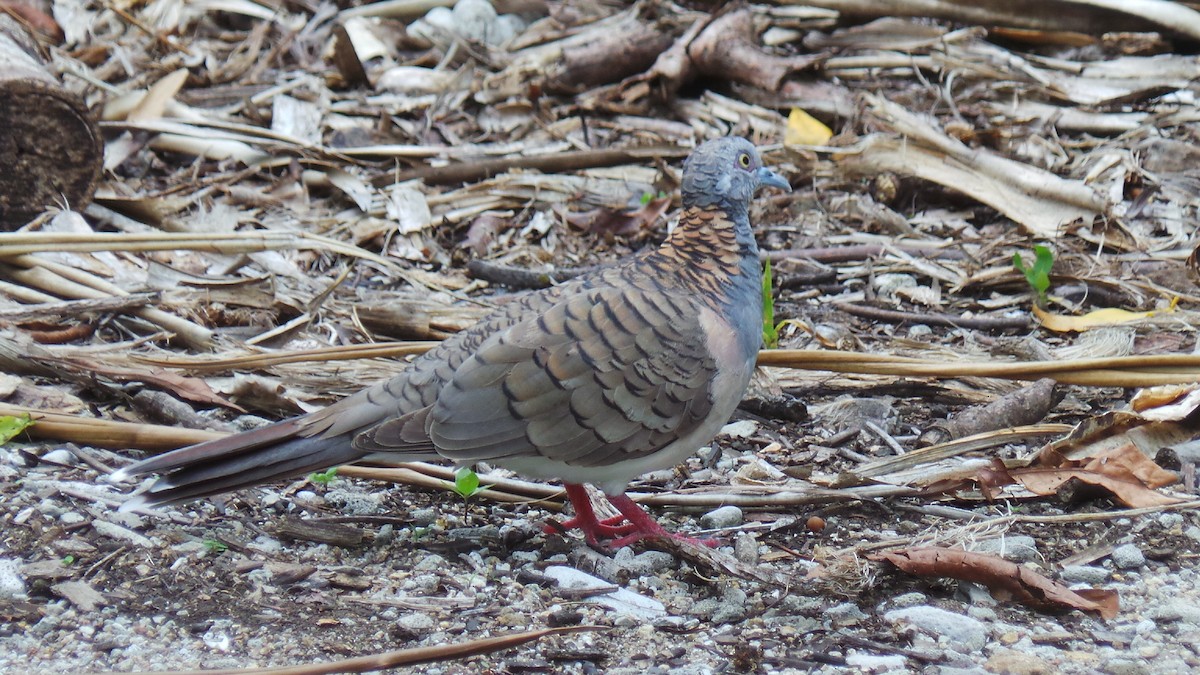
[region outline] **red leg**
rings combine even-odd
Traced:
[[[628,522],[629,528],[626,535],[610,542],[613,548],[619,548],[647,537],[666,537],[712,547],[718,546],[719,542],[715,539],[698,539],[672,533],[668,531],[660,525],[636,503],[624,494],[613,496],[608,496],[608,500],[620,511]]]
[[[630,533],[635,529],[633,525],[629,523],[622,524],[625,519],[624,515],[602,520],[597,520],[589,495],[581,484],[567,484],[563,485],[572,504],[576,515],[561,524],[560,528],[567,529],[578,528],[583,532],[588,543],[594,545],[599,545],[601,541],[617,538]],[[553,533],[560,530],[548,525],[545,529],[546,533]]]

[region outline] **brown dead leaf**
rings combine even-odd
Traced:
[[[1073,590],[1030,569],[994,555],[934,547],[922,547],[883,552],[869,556],[872,560],[889,562],[908,574],[930,577],[949,577],[978,583],[986,586],[999,598],[1006,596],[1039,610],[1048,611],[1071,609],[1096,613],[1107,620],[1115,617],[1119,610],[1119,595],[1114,591],[1088,589],[1086,593]]]
[[[1062,469],[1029,468],[1015,470],[1011,472],[1013,478],[1029,491],[1039,495],[1046,496],[1057,494],[1064,484],[1072,479],[1104,489],[1125,506],[1132,508],[1139,508],[1168,505],[1178,503],[1183,500],[1162,494],[1149,488],[1131,476],[1123,478],[1083,469]]]
[[[584,212],[570,213],[566,215],[567,222],[573,227],[582,231],[605,235],[631,236],[641,233],[665,214],[671,203],[669,196],[651,200],[639,209],[628,211],[617,211],[602,208]]]
[[[466,249],[476,256],[485,256],[489,251],[492,244],[508,224],[509,220],[490,213],[484,213],[473,219],[465,237],[460,243],[460,247]]]
[[[1137,447],[1130,443],[1104,453],[1088,461],[1082,468],[1123,480],[1136,481],[1150,488],[1157,488],[1175,484],[1178,480],[1175,474],[1162,468],[1140,451]]]

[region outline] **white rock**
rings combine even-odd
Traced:
[[[743,520],[743,512],[739,507],[732,505],[726,505],[704,514],[700,519],[703,527],[707,529],[717,529],[735,527],[742,524]]]
[[[145,548],[152,548],[154,545],[152,541],[146,537],[131,530],[107,521],[99,520],[94,520],[92,525],[96,532],[105,536],[116,539],[121,539]]]
[[[19,560],[8,558],[0,559],[0,598],[11,599],[24,598],[26,594],[26,589],[24,581],[19,572],[21,564]]]
[[[906,659],[899,655],[878,655],[855,652],[848,655],[845,660],[847,665],[869,672],[905,672]]]
[[[884,618],[891,623],[906,623],[933,637],[950,649],[963,653],[971,653],[979,650],[987,643],[988,631],[984,624],[970,617],[927,605],[895,610],[885,613]]]
[[[667,615],[665,606],[657,600],[633,592],[626,589],[619,589],[612,592],[589,597],[588,600],[602,605],[620,614],[628,614],[636,617],[645,622],[650,622]],[[560,588],[581,589],[594,589],[609,588],[613,585],[608,582],[570,567],[562,566],[551,566],[544,569],[544,574],[558,582]]]

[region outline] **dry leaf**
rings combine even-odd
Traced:
[[[1132,312],[1117,308],[1107,308],[1096,310],[1080,316],[1069,316],[1050,313],[1035,305],[1033,309],[1033,313],[1044,328],[1057,332],[1082,332],[1089,329],[1098,327],[1124,324],[1155,316],[1158,311],[1138,312]]]
[[[833,135],[832,130],[800,108],[792,108],[788,118],[784,141],[785,145],[824,145]]]
[[[639,209],[619,212],[609,209],[595,209],[587,212],[571,213],[566,216],[566,220],[571,226],[583,231],[598,234],[607,234],[623,236],[631,236],[642,232],[664,215],[671,202],[670,198],[665,197],[652,200]]]
[[[872,560],[889,562],[908,574],[930,577],[949,577],[986,585],[998,598],[1005,595],[1034,608],[1048,611],[1070,609],[1096,613],[1107,620],[1115,617],[1119,610],[1119,598],[1116,591],[1089,589],[1087,596],[1030,569],[994,555],[951,549],[931,547],[906,549],[885,552],[868,556]]]

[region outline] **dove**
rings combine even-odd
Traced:
[[[145,474],[161,474],[149,487],[126,501],[124,509],[177,503],[253,486],[357,461],[447,461],[462,466],[483,462],[533,479],[561,481],[575,512],[561,527],[580,529],[589,544],[620,547],[648,537],[690,538],[669,532],[624,493],[630,481],[642,474],[673,467],[711,441],[734,412],[748,385],[762,341],[761,259],[748,215],[752,199],[763,186],[791,190],[783,176],[764,166],[754,145],[742,137],[726,137],[703,142],[684,160],[679,221],[661,246],[553,287],[520,296],[412,361],[404,371],[316,412],[142,460],[112,474],[114,482]],[[621,516],[598,520],[584,483],[600,489]]]

